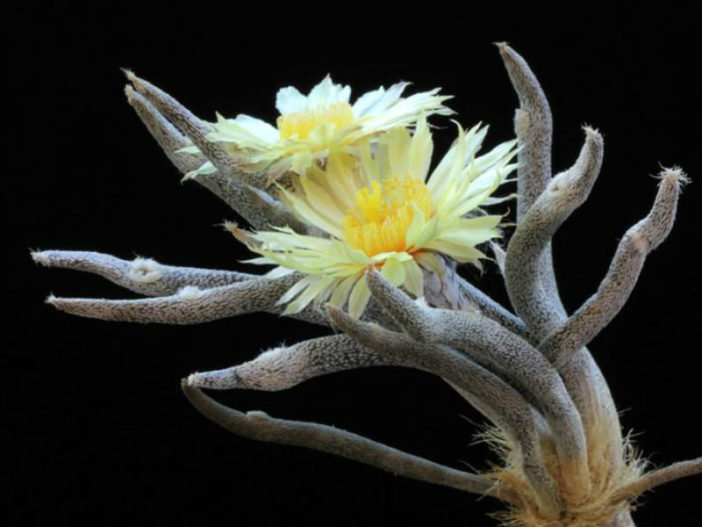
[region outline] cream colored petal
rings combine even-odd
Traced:
[[[407,291],[416,298],[422,297],[424,288],[423,283],[423,272],[415,259],[413,259],[403,263],[405,269],[406,275],[404,282],[404,286]]]
[[[377,161],[372,153],[371,144],[371,140],[367,137],[360,141],[356,148],[357,155],[359,160],[358,162],[359,170],[363,173],[369,184],[372,181],[380,181],[382,178]]]
[[[345,278],[337,285],[330,298],[329,303],[334,306],[339,308],[343,308],[347,301],[351,290],[359,279],[366,280],[362,275],[352,275]]]
[[[351,263],[359,265],[368,265],[371,261],[366,254],[362,251],[358,249],[352,247],[345,243],[340,242],[345,258]]]
[[[452,185],[455,186],[457,177],[466,163],[467,151],[468,145],[465,139],[467,134],[463,130],[459,123],[455,123],[458,130],[458,136],[454,143],[430,177],[427,185],[435,201],[440,202],[446,199]]]
[[[350,86],[344,86],[336,84],[332,81],[328,74],[320,83],[313,87],[308,96],[308,103],[310,107],[321,105],[328,105],[340,102],[348,103],[351,90]]]
[[[183,176],[182,181],[186,181],[194,178],[199,175],[204,175],[211,174],[217,171],[215,167],[210,161],[206,161],[206,162],[196,169],[188,172]]]
[[[401,82],[393,85],[386,90],[382,87],[375,91],[366,93],[357,100],[353,107],[355,117],[360,117],[368,115],[374,115],[385,111],[399,100],[403,92],[410,83],[406,82]]]
[[[313,281],[312,277],[306,276],[301,279],[294,284],[278,299],[277,304],[284,304],[289,302],[293,300],[300,292],[308,287]]]
[[[389,252],[380,253],[370,257],[370,261],[374,263],[384,262],[386,260],[392,258],[400,262],[404,262],[413,258],[408,252],[401,252],[391,251]]]
[[[426,222],[424,226],[416,237],[414,241],[414,247],[418,249],[426,247],[429,242],[433,239],[437,237],[439,230],[439,218],[435,216]]]
[[[279,89],[276,98],[276,108],[281,115],[300,112],[305,110],[308,105],[308,100],[306,96],[299,92],[297,88],[290,86]]]
[[[413,203],[413,218],[407,230],[405,238],[405,243],[406,247],[419,247],[416,243],[426,224],[426,218],[424,213]]]
[[[518,198],[518,193],[513,193],[503,196],[490,196],[485,199],[482,204],[483,207],[488,206],[504,203],[504,202]],[[509,180],[506,180],[505,183],[509,182]]]
[[[189,145],[175,150],[175,153],[200,154],[200,151],[198,147],[194,145]]]
[[[462,141],[460,136],[445,155],[432,173],[427,184],[429,189],[437,199],[443,198],[442,193],[451,181],[452,174],[451,170],[456,164],[456,156],[460,157],[460,164],[466,165],[479,149],[488,131],[488,127],[481,127],[477,124],[465,134]]]
[[[384,276],[389,282],[395,286],[400,286],[404,283],[406,275],[404,265],[396,259],[391,257],[386,259],[380,270],[382,276]]]
[[[486,256],[480,251],[471,246],[453,243],[440,239],[430,241],[426,246],[427,248],[449,256],[454,259],[463,263],[470,262]]]
[[[275,265],[276,262],[266,257],[257,257],[255,258],[247,259],[243,260],[239,260],[240,263],[255,265]],[[269,271],[272,272],[273,270]]]
[[[423,251],[415,254],[414,258],[420,266],[430,271],[439,276],[443,276],[444,272],[444,268],[438,256],[434,253],[428,252]]]
[[[356,194],[362,187],[355,184],[353,176],[344,162],[343,154],[331,154],[327,160],[327,173],[330,177],[326,179],[334,196],[342,200],[347,210],[351,210],[355,203],[355,198]]]
[[[296,214],[307,223],[319,228],[332,235],[338,238],[342,237],[343,233],[339,225],[332,222],[320,214],[304,200],[287,191],[283,191],[286,200],[290,205]]]
[[[295,314],[301,311],[327,288],[334,279],[333,277],[319,275],[310,277],[310,285],[292,302],[288,304],[282,314],[285,315]]]
[[[503,215],[484,215],[468,218],[461,218],[459,224],[461,229],[479,229],[483,228],[488,229],[492,229],[497,227],[503,219]]]
[[[331,222],[337,225],[340,232],[342,228],[342,222],[344,215],[344,211],[340,210],[336,203],[324,188],[313,181],[308,177],[303,175],[299,178],[307,201],[314,209]],[[330,177],[334,177],[332,174]]]
[[[348,307],[348,314],[354,318],[359,318],[365,309],[370,298],[370,291],[367,285],[366,277],[362,276],[356,283],[349,296]]]
[[[428,115],[436,114],[443,115],[449,115],[454,113],[442,104],[452,97],[435,95],[440,91],[436,89],[426,92],[422,92],[400,100],[383,110],[368,112],[366,116],[360,117],[358,121],[366,132],[386,130],[395,127],[412,125],[420,113],[424,112]]]
[[[264,148],[269,147],[277,142],[280,138],[279,132],[276,128],[261,120],[244,114],[240,114],[234,119],[223,119],[220,115],[212,133],[208,134],[208,138],[213,141],[230,142],[234,143],[244,148]]]
[[[438,239],[440,240],[447,241],[454,244],[470,246],[474,247],[491,239],[499,237],[499,232],[497,229],[488,227],[470,228],[461,227],[459,223],[458,227],[441,233]]]
[[[268,252],[273,251],[313,251],[321,253],[330,253],[334,251],[334,245],[335,241],[330,239],[307,235],[303,235],[292,232],[259,231],[250,235],[252,239],[262,243],[262,247],[251,246],[251,249],[257,251],[261,249]]]
[[[367,92],[360,96],[355,102],[352,107],[354,117],[358,118],[367,114],[373,107],[376,104],[381,100],[385,92],[385,88],[381,87],[376,90]]]
[[[472,163],[473,169],[479,172],[483,172],[493,167],[497,164],[501,164],[513,158],[517,153],[516,147],[517,143],[516,139],[511,141],[505,142],[498,145],[488,152],[476,158]]]
[[[416,178],[425,181],[430,167],[433,148],[433,142],[425,114],[421,114],[418,119],[414,133],[411,140],[407,154],[408,160],[407,164],[409,172]]]
[[[497,171],[491,171],[480,176],[470,187],[469,191],[451,211],[451,215],[458,217],[462,216],[473,210],[482,204],[485,199],[497,189],[504,179],[504,175]]]
[[[313,163],[316,157],[312,152],[308,151],[302,151],[289,156],[290,170],[295,173],[300,174],[304,173],[306,169],[310,167]]]
[[[384,177],[395,175],[403,178],[409,176],[408,165],[408,151],[411,140],[410,132],[405,127],[398,127],[390,130],[382,137],[381,142],[387,149],[389,168]]]
[[[285,276],[292,274],[294,270],[286,268],[278,266],[268,272],[264,275],[268,278],[277,278]]]

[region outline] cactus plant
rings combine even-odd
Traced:
[[[649,471],[624,434],[606,381],[586,346],[613,319],[630,296],[648,254],[662,243],[673,225],[679,194],[688,177],[678,168],[662,169],[657,193],[649,214],[624,234],[599,289],[571,314],[566,313],[559,295],[551,254],[551,239],[563,222],[587,199],[600,171],[604,143],[598,130],[587,127],[580,155],[569,170],[551,175],[552,120],[548,102],[528,63],[506,44],[497,45],[520,103],[515,115],[517,164],[508,165],[515,152],[509,142],[480,158],[459,156],[461,145],[470,150],[478,129],[460,135],[444,160],[459,160],[452,177],[490,182],[473,208],[457,209],[464,228],[454,238],[438,236],[400,248],[392,258],[359,242],[355,248],[365,253],[358,278],[306,280],[308,267],[291,267],[289,256],[298,248],[300,233],[318,240],[334,240],[333,227],[315,224],[314,210],[306,213],[300,195],[314,208],[321,203],[304,185],[310,166],[333,178],[335,149],[325,158],[283,154],[252,159],[251,146],[243,143],[236,121],[203,122],[163,91],[128,71],[127,100],[174,165],[230,205],[256,232],[228,226],[237,237],[284,271],[258,275],[232,271],[173,267],[140,257],[131,262],[96,252],[48,250],[31,253],[37,264],[92,272],[148,298],[133,300],[47,298],[53,307],[72,314],[106,320],[174,324],[194,324],[256,311],[282,314],[332,328],[338,333],[268,350],[251,361],[222,370],[190,374],[181,384],[185,395],[199,412],[233,433],[256,440],[301,446],[339,455],[413,478],[495,498],[505,504],[495,519],[514,526],[634,526],[630,508],[639,495],[663,483],[702,472],[702,457]],[[426,371],[445,380],[491,424],[483,436],[494,447],[500,461],[487,472],[474,473],[445,466],[330,426],[275,418],[258,411],[243,413],[215,402],[202,389],[282,390],[323,374],[377,365],[397,365]],[[504,201],[489,195],[515,167],[517,184],[516,226],[505,249],[493,241],[489,244],[505,282],[512,310],[502,306],[456,272],[456,263],[476,262],[484,256],[474,245],[494,239],[504,228],[478,207]],[[431,151],[426,114],[448,114],[443,98],[427,91],[412,115],[368,131],[366,146],[342,151],[340,164],[366,156],[375,164],[384,148],[401,153],[428,167],[425,153]],[[420,207],[406,210],[405,229],[420,232]],[[279,249],[285,238],[261,235],[273,226],[298,244]],[[278,127],[294,135],[289,129],[300,121],[288,120]],[[420,198],[410,191],[402,195],[417,206]],[[439,214],[428,205],[423,220]],[[476,187],[465,186],[466,196],[476,196]],[[348,108],[335,106],[335,119]]]

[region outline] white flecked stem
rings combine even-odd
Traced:
[[[601,167],[603,152],[602,138],[597,131],[585,127],[586,138],[577,161],[571,168],[553,178],[542,193],[522,218],[510,241],[505,258],[505,282],[511,302],[516,312],[539,340],[544,338],[566,320],[566,315],[559,297],[544,279],[544,268],[542,257],[548,250],[553,235],[569,215],[587,199]],[[595,430],[603,419],[611,436],[608,456],[613,471],[622,464],[621,431],[618,414],[604,377],[587,349],[576,350],[573,360],[559,372],[580,414],[586,430]]]
[[[534,337],[522,320],[465,279],[458,277],[458,284],[467,300],[476,306],[480,313],[503,326],[518,335],[519,335],[534,344]]]
[[[62,268],[93,273],[134,292],[148,296],[158,296],[173,295],[186,286],[193,286],[202,289],[206,289],[261,278],[257,275],[225,270],[216,270],[170,266],[159,263],[152,259],[138,257],[131,261],[124,260],[107,254],[87,251],[74,251],[46,250],[32,252],[31,255],[36,263],[49,267]]]
[[[538,337],[549,332],[556,321],[563,317],[562,308],[542,285],[539,266],[541,256],[556,231],[575,209],[587,199],[601,167],[603,151],[602,139],[599,133],[592,129],[585,127],[586,139],[576,163],[569,169],[554,177],[520,222],[510,240],[505,257],[505,281],[510,300],[517,314]]]
[[[192,178],[219,197],[254,227],[260,228],[272,223],[281,225],[292,223],[299,227],[291,215],[284,216],[287,221],[281,221],[279,217],[280,211],[275,207],[262,208],[260,203],[252,203],[250,193],[247,188],[249,181],[236,176],[242,172],[235,169],[235,160],[220,146],[207,140],[205,136],[209,131],[208,124],[201,121],[174,99],[149,83],[140,79],[128,71],[127,76],[134,83],[134,87],[128,85],[125,90],[129,104],[133,107],[141,120],[175,166],[184,174],[196,169],[208,159],[219,169],[213,174],[198,174]],[[193,143],[209,157],[178,152],[176,151]]]
[[[506,44],[497,44],[514,88],[519,97],[521,108],[517,110],[515,117],[515,128],[520,148],[518,174],[518,183],[522,189],[518,198],[518,223],[520,223],[530,208],[548,184],[551,173],[552,118],[548,102],[538,81],[525,60]],[[595,420],[606,419],[608,428],[612,431],[612,448],[610,459],[613,467],[621,463],[621,435],[618,414],[606,382],[600,370],[588,350],[584,348],[576,352],[575,356],[561,372],[565,383],[580,413],[587,428],[597,427]],[[550,324],[536,332],[538,339],[543,338],[565,320],[566,314],[559,296],[552,261],[550,236],[526,279],[530,281],[532,292],[538,296],[533,302],[541,302],[544,310],[550,317]]]
[[[207,289],[188,286],[171,296],[130,300],[118,300],[48,297],[47,302],[62,311],[76,315],[105,320],[182,325],[197,324],[253,312],[281,313],[284,307],[276,302],[300,277],[294,274],[276,278],[263,278]],[[327,324],[327,318],[321,311],[313,307],[309,307],[292,317],[318,324]]]
[[[540,500],[539,505],[546,514],[554,515],[558,509],[558,489],[543,464],[540,441],[541,428],[535,411],[520,394],[496,376],[455,351],[442,347],[408,342],[406,335],[394,334],[397,338],[385,346],[385,340],[349,329],[349,335],[337,335],[308,340],[291,346],[274,348],[245,363],[225,369],[191,374],[187,379],[188,385],[217,390],[244,389],[275,391],[287,389],[312,378],[341,371],[374,366],[401,366],[419,369],[442,377],[468,401],[496,425],[501,427],[518,448],[523,461],[520,465]],[[382,329],[381,337],[392,334]]]
[[[287,389],[313,378],[341,371],[376,366],[400,365],[390,357],[379,354],[359,344],[347,335],[333,335],[308,340],[289,346],[281,346],[265,351],[252,360],[236,366],[220,370],[193,373],[186,379],[190,385],[214,390],[249,389],[267,391],[278,391]]]
[[[305,227],[289,211],[283,204],[264,191],[239,182],[217,170],[210,174],[197,174],[189,177],[205,187],[225,202],[255,228],[262,228],[271,225],[287,225],[301,232],[305,232]],[[207,159],[201,154],[191,154],[177,151],[192,143],[141,94],[135,91],[129,84],[125,89],[129,104],[133,107],[138,116],[169,159],[182,174],[186,174],[201,166]]]
[[[518,449],[522,461],[520,465],[539,498],[539,505],[548,514],[555,514],[559,507],[559,499],[557,486],[546,469],[541,450],[538,424],[532,407],[518,392],[494,374],[462,354],[446,346],[429,343],[418,342],[406,334],[392,332],[375,325],[354,319],[339,309],[329,306],[328,311],[335,327],[342,330],[362,344],[371,348],[379,354],[393,357],[399,365],[405,365],[429,372],[441,377],[455,387],[459,393],[469,395],[465,398],[497,426],[501,428]]]
[[[499,492],[493,488],[493,481],[475,474],[451,468],[396,449],[350,432],[326,425],[314,423],[277,419],[259,411],[241,412],[218,403],[184,380],[182,384],[182,388],[186,396],[196,409],[209,419],[235,434],[255,440],[298,446],[329,453],[376,467],[395,474],[435,484],[442,485],[477,494],[493,496],[508,502],[516,500],[514,496]]]
[[[434,309],[423,306],[413,300],[375,271],[370,271],[367,278],[368,284],[373,296],[390,314],[405,331],[420,341],[445,344],[463,351],[478,363],[503,376],[522,392],[528,401],[542,413],[552,428],[565,478],[570,485],[569,492],[576,496],[589,490],[588,463],[584,429],[577,410],[556,370],[537,350],[526,341],[488,318],[472,312]]]
[[[548,185],[551,171],[552,118],[548,102],[538,81],[524,59],[506,44],[497,44],[514,88],[519,97],[521,107],[515,113],[515,129],[520,149],[518,173],[518,223],[521,223],[530,208]],[[584,348],[576,352],[575,356],[561,372],[565,383],[580,413],[587,430],[599,426],[596,421],[604,419],[607,427],[611,432],[611,442],[609,456],[613,469],[621,463],[622,456],[621,443],[622,439],[618,414],[605,379],[588,350]],[[543,338],[565,320],[566,314],[559,296],[552,259],[550,236],[543,245],[541,252],[532,263],[532,267],[526,277],[536,297],[522,304],[522,308],[529,309],[529,304],[546,313],[551,321],[536,331],[538,337]]]
[[[267,209],[261,209],[246,199],[250,197],[250,192],[243,192],[244,185],[263,189],[269,185],[268,177],[265,171],[254,172],[240,168],[237,156],[220,143],[211,141],[207,137],[211,131],[211,124],[201,120],[191,113],[188,109],[167,93],[148,82],[136,76],[133,72],[125,71],[126,76],[137,92],[141,94],[198,148],[224,178],[226,191],[236,203],[235,209],[254,226],[266,226],[269,222],[267,215],[271,211]],[[291,216],[289,221],[294,221]]]
[[[131,71],[125,71],[125,75],[137,92],[141,94],[150,102],[179,130],[189,138],[192,142],[215,167],[224,175],[241,182],[245,182],[261,188],[265,186],[265,175],[258,173],[247,173],[237,168],[237,160],[221,143],[209,141],[206,136],[212,131],[210,124],[201,120],[175,99],[164,91],[145,80],[138,77]]]
[[[275,391],[287,389],[312,378],[341,371],[374,366],[401,366],[415,368],[438,375],[448,375],[447,382],[491,421],[502,428],[518,449],[524,474],[534,488],[540,506],[545,514],[554,515],[558,509],[558,489],[543,463],[540,441],[540,429],[536,413],[518,393],[500,379],[455,351],[424,344],[425,349],[420,350],[421,345],[415,343],[402,349],[406,341],[396,342],[394,346],[366,347],[367,341],[353,333],[358,342],[346,335],[339,335],[317,338],[286,347],[280,347],[264,352],[253,360],[240,365],[220,370],[190,374],[187,379],[188,385],[217,390],[244,389]]]
[[[549,103],[538,80],[525,60],[509,46],[499,42],[498,47],[513,87],[519,99],[520,107],[515,111],[514,126],[519,149],[517,175],[518,192],[517,207],[517,221],[519,222],[546,187],[551,178],[552,172],[551,161],[553,129],[552,116]],[[538,278],[547,295],[555,305],[560,305],[560,299],[553,265],[551,243],[548,242],[538,261]]]
[[[191,287],[186,292],[186,296],[198,296],[198,290],[214,289],[219,286],[261,279],[265,278],[260,275],[224,270],[217,270],[171,266],[159,263],[152,259],[138,257],[131,261],[124,260],[107,254],[88,251],[71,251],[48,250],[44,251],[32,251],[31,256],[35,262],[44,266],[75,270],[94,273],[132,291],[148,296],[177,296],[184,287]],[[367,307],[364,318],[381,321],[390,326],[393,324],[373,300]],[[112,305],[107,308],[103,302],[129,302],[127,301],[107,301],[100,299],[76,299],[49,297],[50,302],[60,309],[64,302],[82,301],[87,302],[100,301],[99,308],[113,309]],[[309,308],[303,312],[292,317],[319,324],[326,323],[326,318],[312,313],[315,309]],[[262,311],[278,314],[284,309],[272,302],[278,299],[274,297],[266,304],[267,308]],[[87,309],[87,305],[76,302],[72,304],[75,309]],[[252,312],[245,310],[241,312],[232,311],[231,316]],[[126,307],[120,304],[115,308],[120,311]],[[199,321],[182,323],[200,323]],[[80,316],[91,316],[87,314]]]
[[[520,105],[516,120],[516,127],[519,146],[518,161],[518,193],[519,197],[517,215],[519,219],[523,217],[545,188],[551,177],[552,119],[549,103],[536,77],[524,59],[505,43],[498,43],[497,45],[513,87],[519,99]]]
[[[679,169],[664,170],[659,191],[649,216],[627,231],[598,290],[569,319],[559,297],[551,256],[551,238],[564,220],[587,198],[602,163],[602,137],[587,127],[585,144],[574,166],[551,180],[552,117],[547,99],[526,61],[505,44],[497,45],[520,102],[514,121],[519,146],[517,228],[506,252],[495,251],[516,316],[450,270],[448,276],[426,276],[424,299],[430,304],[416,303],[373,271],[368,278],[373,296],[364,316],[394,328],[397,322],[408,334],[394,332],[353,319],[338,310],[329,310],[335,324],[349,333],[277,348],[237,367],[192,375],[182,387],[193,404],[211,419],[234,432],[255,439],[298,445],[338,454],[411,477],[489,495],[520,505],[519,498],[488,478],[451,469],[328,426],[272,419],[260,412],[241,413],[216,404],[193,385],[215,388],[284,389],[318,375],[354,368],[389,364],[417,368],[440,376],[503,431],[521,454],[522,470],[539,497],[537,501],[549,518],[560,518],[565,524],[578,515],[578,496],[588,498],[588,460],[599,479],[605,467],[611,467],[611,475],[621,475],[623,459],[621,432],[617,412],[602,374],[585,346],[623,307],[639,275],[646,256],[665,238],[671,227],[684,174]],[[256,311],[281,312],[277,299],[300,277],[293,275],[275,279],[233,272],[165,266],[148,259],[123,260],[107,255],[78,251],[38,251],[31,255],[40,264],[96,273],[117,284],[153,298],[137,300],[61,299],[50,297],[47,301],[70,313],[109,320],[189,324]],[[289,214],[274,195],[265,191],[268,175],[239,169],[236,148],[207,140],[212,124],[200,120],[168,94],[128,72],[127,99],[151,134],[181,172],[190,172],[208,159],[218,170],[195,178],[236,210],[255,227],[293,224]],[[628,504],[643,492],[668,481],[702,472],[702,457],[648,473],[615,493],[606,527],[634,527]],[[560,489],[556,489],[541,458],[539,438],[557,443]],[[329,324],[326,315],[312,306],[297,317],[314,323]],[[204,155],[175,152],[193,143]],[[567,510],[559,510],[559,490],[566,496]],[[593,458],[584,460],[583,452],[590,452]]]
[[[637,281],[647,256],[653,250],[667,237],[674,223],[681,183],[686,178],[680,170],[668,170],[661,174],[661,183],[651,211],[647,216],[628,230],[620,242],[612,262],[606,275],[595,294],[588,299],[577,311],[555,330],[538,347],[546,357],[560,369],[567,363],[574,353],[586,345],[616,316],[628,299]]]
[[[168,158],[180,172],[184,174],[198,168],[208,160],[200,153],[195,154],[179,152],[179,150],[192,144],[190,140],[185,136],[169,121],[141,94],[135,91],[131,85],[127,85],[124,90],[128,102],[144,125]]]

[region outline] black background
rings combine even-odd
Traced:
[[[451,103],[463,124],[490,122],[489,145],[510,138],[515,99],[493,41],[506,40],[528,59],[551,101],[555,122],[554,169],[565,169],[578,154],[584,122],[600,128],[605,136],[607,158],[590,200],[562,227],[555,242],[557,269],[566,306],[573,310],[594,291],[624,230],[645,214],[655,193],[658,165],[680,164],[694,179],[683,195],[677,226],[667,241],[650,258],[630,302],[591,347],[609,380],[626,428],[636,430],[641,448],[657,465],[702,455],[699,427],[700,371],[699,183],[700,105],[698,74],[702,49],[692,9],[670,8],[662,12],[633,6],[619,14],[592,5],[559,13],[515,12],[503,6],[425,4],[416,6],[300,5],[283,10],[270,4],[247,16],[234,3],[188,5],[151,11],[136,4],[84,9],[49,3],[7,11],[2,34],[5,72],[3,173],[4,259],[12,264],[4,276],[6,314],[0,378],[3,386],[4,474],[10,485],[10,505],[2,509],[11,525],[69,521],[78,524],[205,524],[213,521],[262,525],[289,523],[353,525],[391,520],[414,524],[493,525],[485,516],[497,503],[406,479],[320,453],[248,441],[230,435],[198,415],[179,392],[179,379],[191,372],[224,367],[250,359],[262,349],[324,333],[320,329],[273,316],[253,315],[191,327],[142,326],[73,318],[43,304],[45,295],[125,297],[134,296],[91,275],[34,267],[28,249],[89,249],[129,258],[140,254],[174,265],[237,269],[248,253],[215,224],[237,216],[195,183],[184,184],[125,101],[120,67],[125,66],[170,92],[203,118],[244,113],[273,121],[275,90],[291,83],[305,92],[329,72],[337,82],[350,83],[356,94],[401,80],[412,80],[417,91],[439,86],[457,98]],[[446,464],[485,467],[486,448],[470,444],[479,416],[441,381],[413,371],[385,368],[330,375],[281,393],[231,392],[216,394],[218,399],[241,409],[262,409],[273,415],[334,424]],[[636,518],[639,526],[694,525],[702,483],[700,477],[667,486],[648,496]],[[465,271],[498,299],[505,296],[494,268],[483,275]],[[454,132],[449,128],[435,132],[438,152],[443,152]]]

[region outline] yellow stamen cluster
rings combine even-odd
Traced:
[[[353,121],[353,113],[352,108],[348,103],[341,102],[332,104],[314,107],[302,112],[288,114],[277,117],[277,126],[282,138],[288,138],[294,136],[298,139],[305,139],[309,136],[311,132],[321,124],[330,123],[336,127],[340,127],[349,124]]]
[[[386,252],[411,250],[406,243],[406,234],[415,213],[414,207],[423,212],[427,218],[431,215],[431,198],[429,190],[422,180],[411,178],[401,178],[395,175],[384,179],[382,184],[374,181],[370,186],[358,191],[356,195],[356,205],[345,217],[343,221],[345,241],[353,247],[364,251],[366,255],[371,256]]]

